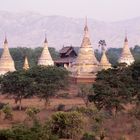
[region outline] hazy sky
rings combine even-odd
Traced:
[[[127,19],[140,16],[140,0],[0,0],[0,10],[4,10],[12,12],[22,12],[29,11],[38,12],[45,15],[59,15],[71,17],[83,17],[87,16],[90,18],[92,18],[105,21],[115,21],[120,20]]]

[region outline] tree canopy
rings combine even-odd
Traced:
[[[135,103],[132,101],[134,101],[138,100],[139,96],[140,89],[139,87],[140,85],[138,79],[137,81],[138,75],[138,74],[140,71],[139,67],[139,63],[137,64],[133,64],[132,66],[128,67],[119,67],[115,69],[111,69],[105,70],[102,71],[97,74],[96,82],[93,85],[94,94],[89,95],[89,101],[94,102],[98,109],[103,109],[114,110],[116,114],[118,110],[124,109],[124,105],[128,103]]]
[[[20,110],[21,108],[21,100],[30,96],[37,96],[45,100],[46,104],[47,103],[50,97],[54,96],[57,92],[59,90],[66,87],[68,83],[68,74],[69,74],[67,70],[63,68],[52,66],[35,66],[28,70],[21,70],[13,72],[10,72],[5,75],[2,77],[1,78],[1,90],[3,94],[7,94],[15,99],[15,102],[20,102]]]

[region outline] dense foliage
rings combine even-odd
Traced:
[[[27,98],[33,96],[37,96],[45,100],[45,103],[47,103],[50,97],[54,96],[57,92],[59,90],[63,88],[65,88],[68,83],[68,71],[63,68],[52,66],[44,67],[46,66],[35,66],[28,70],[21,70],[13,72],[10,72],[5,75],[1,78],[1,92],[4,94],[8,94],[8,95],[13,97],[14,98],[16,103],[18,102],[20,103],[19,106],[21,111],[21,101],[23,98]]]
[[[140,95],[140,83],[139,79],[140,75],[140,63],[136,63],[129,67],[123,67],[121,66],[115,69],[111,69],[105,70],[102,71],[97,74],[96,82],[93,85],[94,94],[89,95],[89,101],[94,102],[98,109],[106,109],[112,111],[114,111],[115,114],[119,111],[126,108],[123,106],[129,103],[132,104],[140,101],[139,97]]]
[[[32,126],[29,126],[24,124],[14,125],[11,129],[1,130],[0,131],[0,140],[58,140],[58,137],[54,135],[51,135],[50,131],[47,129],[45,129],[46,127],[42,125],[38,122],[34,122]]]
[[[75,111],[71,112],[60,112],[53,114],[49,123],[50,123],[50,129],[52,133],[52,134],[56,134],[61,138],[73,138],[71,139],[75,138],[75,140],[77,136],[82,133],[83,127],[83,122],[82,118],[83,119],[81,114]]]
[[[49,121],[48,120],[45,124],[41,124],[40,121],[34,120],[32,126],[30,126],[28,125],[23,123],[18,125],[14,125],[11,129],[4,130],[0,130],[0,140],[39,140],[58,140],[58,138],[76,138],[77,134],[81,134],[82,130],[82,117],[80,113],[73,111],[75,112],[71,112],[65,113],[67,112],[61,112],[53,114]]]

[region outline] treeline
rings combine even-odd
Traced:
[[[123,48],[109,48],[107,51],[107,56],[109,60],[112,65],[117,65],[117,62],[120,56],[122,49]],[[134,57],[136,62],[140,62],[140,46],[138,45],[137,45],[132,49],[133,48],[130,49]],[[98,60],[102,59],[101,58],[101,53],[97,50],[95,50],[95,54],[96,54]]]
[[[39,58],[43,49],[42,47],[38,47],[33,49],[34,48],[18,47],[16,48],[10,48],[10,51],[13,58],[15,62],[15,66],[17,70],[18,70],[22,69],[24,61],[25,56],[27,56],[29,61],[30,66],[32,67],[36,65],[37,65],[38,58]],[[111,64],[113,65],[117,65],[117,60],[118,60],[122,50],[122,48],[109,48],[107,51],[107,55]],[[136,45],[133,50],[131,47],[131,51],[136,61],[140,61],[140,46]],[[49,48],[49,50],[53,59],[54,60],[58,58],[59,58],[59,51],[58,51],[54,48]],[[98,60],[100,61],[102,53],[97,50],[95,50],[95,54]],[[2,48],[0,51],[0,56],[2,52]]]
[[[43,49],[42,47],[38,47],[33,49],[34,48],[19,47],[15,48],[10,48],[10,52],[15,63],[15,66],[17,70],[21,70],[22,69],[25,57],[26,55],[28,58],[28,59],[30,67],[36,66],[38,61],[38,59],[40,56]],[[49,48],[49,50],[53,59],[55,60],[56,59],[60,56],[59,55],[58,51],[55,50],[55,48]],[[2,53],[2,48],[0,51],[0,56]]]

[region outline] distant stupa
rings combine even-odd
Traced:
[[[126,35],[124,42],[124,47],[123,47],[121,55],[118,61],[120,63],[127,63],[125,64],[130,65],[135,61],[133,56],[128,45],[128,40]]]
[[[25,70],[29,69],[29,65],[27,56],[26,55],[24,62],[23,69]]]
[[[44,47],[42,53],[38,61],[38,65],[42,65],[46,66],[50,65],[54,65],[54,61],[53,61],[48,48],[48,42],[46,37],[45,36]]]
[[[96,75],[94,75],[99,69],[99,63],[96,58],[90,41],[89,32],[87,24],[87,19],[86,22],[84,29],[84,35],[81,46],[79,49],[78,55],[74,63],[72,64],[71,71],[73,75],[83,78],[91,78]]]
[[[8,72],[12,72],[15,71],[15,67],[14,62],[11,56],[9,51],[7,38],[5,36],[4,47],[0,60],[0,74],[2,75]]]
[[[102,69],[106,70],[112,67],[111,66],[111,65],[109,61],[108,62],[108,58],[107,58],[105,49],[103,49],[103,52],[100,63],[100,70],[104,70]]]

